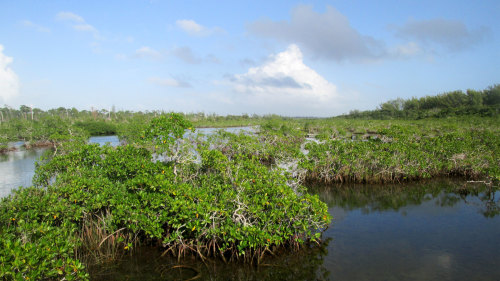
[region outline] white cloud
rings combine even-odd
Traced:
[[[182,88],[188,88],[192,87],[191,84],[185,81],[183,81],[179,79],[167,78],[163,78],[153,77],[148,79],[149,82],[155,84],[163,86],[173,87]]]
[[[214,33],[223,32],[223,30],[222,29],[218,27],[210,28],[205,27],[197,23],[193,20],[188,20],[185,19],[181,20],[177,20],[175,25],[190,35],[195,36],[208,36],[214,34]]]
[[[205,28],[193,20],[177,20],[176,23],[177,26],[183,30],[189,33],[193,33],[194,34],[199,33],[205,30]]]
[[[145,46],[143,46],[135,51],[133,57],[140,58],[149,58],[155,60],[157,60],[162,59],[163,55],[158,51],[152,48]]]
[[[91,32],[97,40],[98,39],[102,39],[97,29],[93,26],[85,21],[84,18],[78,15],[71,12],[59,12],[56,16],[56,20],[70,22],[73,29],[78,31],[85,32]]]
[[[25,20],[21,22],[22,25],[26,27],[31,28],[39,32],[49,33],[51,30],[48,28],[34,23],[28,20]]]
[[[84,23],[85,21],[82,17],[78,15],[71,12],[60,12],[56,15],[56,19],[58,20],[65,21],[71,21],[77,23]]]
[[[418,43],[412,42],[408,42],[408,43],[400,45],[395,46],[392,51],[391,54],[395,57],[405,58],[414,56],[419,54],[422,53],[422,50]]]
[[[234,90],[240,94],[246,94],[246,102],[250,105],[259,108],[264,111],[293,116],[302,115],[334,115],[335,108],[339,107],[338,100],[339,97],[336,86],[330,83],[315,71],[303,63],[303,57],[300,48],[296,45],[292,43],[285,51],[270,57],[269,61],[260,66],[250,68],[247,73],[231,76],[230,80]]]
[[[19,94],[19,80],[17,74],[8,66],[13,62],[13,58],[7,56],[3,54],[4,47],[0,43],[0,97],[4,102]]]
[[[77,24],[79,25],[75,25],[72,27],[76,30],[81,31],[89,31],[93,32],[97,31],[92,25],[88,24]]]

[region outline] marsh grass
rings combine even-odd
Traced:
[[[88,215],[83,217],[80,229],[77,234],[82,245],[76,250],[76,256],[88,266],[107,263],[115,262],[120,259],[123,255],[130,253],[133,249],[131,245],[136,246],[138,241],[137,237],[127,232],[127,228],[123,227],[110,233],[110,227],[106,225],[112,223],[111,213],[107,212],[100,215]]]

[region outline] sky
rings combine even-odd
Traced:
[[[500,82],[500,1],[397,0],[391,1],[352,0],[310,1],[170,1],[155,0],[93,1],[44,1],[0,0],[0,104],[16,108],[26,105],[44,109],[63,107],[88,110],[92,108],[140,111],[162,110],[190,113],[203,112],[207,114],[276,114],[286,116],[334,116],[354,110],[371,110],[388,100],[434,95],[455,90],[481,90]]]

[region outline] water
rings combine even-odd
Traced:
[[[119,136],[113,135],[111,136],[98,136],[92,137],[89,139],[89,143],[96,143],[101,145],[105,145],[108,144],[114,147],[120,145],[120,141],[118,137]]]
[[[27,150],[22,146],[24,142],[17,142],[10,145],[18,149],[4,154],[0,154],[0,198],[8,196],[12,190],[21,186],[30,186],[32,183],[32,179],[35,173],[35,162],[39,160],[42,155],[50,148],[40,148]],[[108,143],[113,146],[119,145],[119,140],[117,136],[105,136],[103,137],[92,137],[89,139],[89,143],[98,143],[101,145]]]
[[[329,211],[335,218],[334,226],[326,231],[325,236],[334,238],[327,248],[328,254],[323,265],[331,272],[332,279],[347,280],[500,280],[500,245],[497,240],[500,235],[500,192],[486,189],[469,193],[462,188],[463,182],[443,181],[434,181],[426,184],[413,185],[405,188],[393,186],[388,188],[378,187],[371,190],[369,186],[358,188],[343,188],[338,191],[323,189],[319,194],[329,205]]]
[[[45,148],[30,150],[24,150],[20,148],[19,150],[2,154],[0,154],[0,198],[7,196],[11,190],[20,186],[29,186],[34,175],[35,167],[35,161],[41,157],[45,151]]]
[[[94,280],[185,280],[196,277],[200,280],[500,280],[500,245],[497,240],[500,235],[500,192],[488,189],[483,185],[470,185],[464,190],[465,181],[434,180],[429,182],[402,186],[373,186],[369,185],[353,186],[322,187],[313,189],[329,206],[329,212],[335,218],[333,223],[323,236],[325,242],[322,247],[307,248],[299,252],[280,253],[279,257],[266,258],[261,266],[256,266],[208,261],[204,263],[192,257],[183,259],[179,262],[175,259],[162,257],[157,249],[141,248],[136,255],[129,257],[111,267],[101,266],[91,273]]]

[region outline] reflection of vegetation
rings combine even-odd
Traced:
[[[500,198],[495,199],[495,195],[499,196],[498,195],[498,193],[496,193],[490,190],[490,191],[486,193],[481,196],[481,201],[485,203],[484,207],[486,207],[480,212],[486,217],[490,217],[490,218],[500,214]]]
[[[25,159],[36,159],[42,155],[47,149],[46,148],[42,148],[40,149],[20,150],[11,153],[5,154],[0,154],[0,162],[11,161],[15,161]]]
[[[363,185],[359,184],[343,185],[325,185],[313,186],[309,188],[311,192],[319,194],[321,200],[327,203],[329,207],[338,206],[348,210],[361,209],[365,212],[392,211],[396,211],[406,206],[413,205],[419,205],[425,202],[434,200],[440,207],[451,207],[461,203],[477,206],[479,212],[486,217],[493,217],[499,214],[500,200],[494,197],[499,195],[498,188],[489,184],[471,183],[466,183],[444,179],[420,183],[416,183],[400,185]]]
[[[327,249],[330,238],[319,246],[305,247],[297,251],[288,250],[276,252],[277,256],[267,256],[260,265],[254,265],[238,263],[224,263],[220,261],[202,260],[195,258],[186,258],[179,261],[174,258],[166,256],[160,258],[160,253],[155,248],[143,247],[139,249],[136,255],[128,257],[117,265],[91,268],[92,278],[96,280],[169,280],[186,280],[198,276],[197,280],[211,280],[215,281],[236,280],[262,280],[266,281],[283,280],[329,280],[329,270],[323,266],[323,262],[328,253]]]

